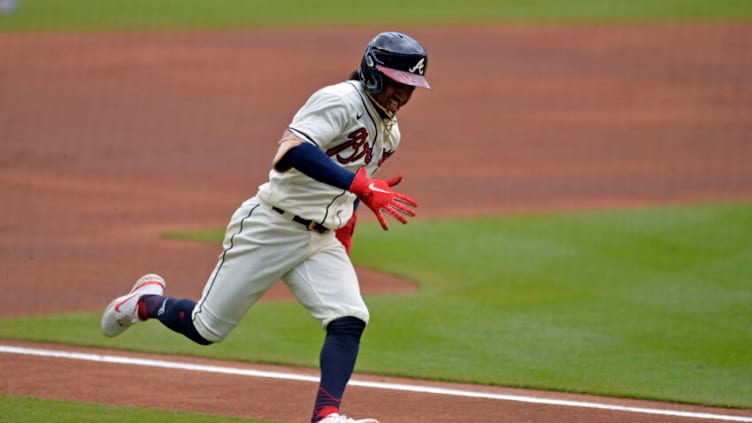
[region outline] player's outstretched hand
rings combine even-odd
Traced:
[[[383,209],[403,223],[407,223],[407,217],[415,217],[415,212],[409,207],[417,207],[417,202],[408,196],[391,189],[391,187],[396,185],[402,180],[401,176],[396,177],[386,181],[378,179],[371,179],[366,176],[365,168],[360,168],[357,172],[350,186],[349,190],[352,192],[374,212],[381,225],[384,230],[389,230],[382,211]]]

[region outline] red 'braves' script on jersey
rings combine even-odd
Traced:
[[[336,156],[337,161],[344,164],[353,162],[358,160],[365,155],[364,160],[366,164],[370,163],[373,157],[373,147],[367,142],[368,134],[367,130],[361,127],[348,135],[347,141],[329,149],[325,152],[330,156]],[[382,155],[377,164],[381,166],[385,160],[391,156],[394,151],[384,149]],[[344,155],[340,153],[348,149],[352,150],[349,155]]]
[[[368,133],[366,129],[361,127],[349,134],[347,140],[343,143],[327,150],[327,155],[336,157],[339,162],[344,164],[356,161],[365,155],[364,161],[367,165],[372,159],[372,148],[368,143]],[[352,152],[348,155],[339,154],[348,149],[352,149]]]

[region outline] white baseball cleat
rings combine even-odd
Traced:
[[[319,421],[319,423],[379,423],[379,421],[375,419],[370,418],[362,419],[355,419],[349,418],[343,415],[335,413],[329,415],[325,418]]]
[[[133,286],[129,293],[119,297],[108,304],[104,311],[101,322],[101,329],[105,336],[112,337],[116,336],[123,332],[132,325],[141,321],[138,316],[138,308],[137,306],[139,298],[144,295],[163,295],[166,284],[164,280],[161,276],[154,274],[147,274],[139,279]]]

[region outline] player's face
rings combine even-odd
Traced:
[[[384,89],[375,96],[376,101],[389,111],[395,113],[408,102],[413,92],[415,87],[397,82],[387,77],[384,77]]]

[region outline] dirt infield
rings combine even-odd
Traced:
[[[0,221],[1,279],[0,317],[99,309],[127,283],[145,272],[158,271],[170,282],[170,295],[197,297],[216,259],[219,247],[159,239],[166,230],[225,226],[231,212],[265,179],[278,136],[302,101],[318,86],[345,78],[358,61],[364,42],[383,28],[186,33],[0,34],[0,191],[4,206]],[[429,78],[435,89],[418,93],[400,115],[404,146],[385,166],[384,174],[404,173],[403,190],[420,201],[419,217],[623,206],[657,203],[752,199],[752,26],[700,26],[416,28],[407,31],[423,41],[430,53]],[[72,361],[61,367],[54,359],[1,354],[2,392],[126,405],[182,409],[288,421],[306,421],[314,389],[289,382],[239,380],[230,376],[203,376],[173,370],[152,370],[165,382],[191,387],[178,395],[141,382],[112,389],[106,380],[130,378],[133,368]],[[513,421],[518,422],[637,422],[634,414],[467,398],[441,398],[355,388],[348,390],[345,409],[356,415],[373,415],[385,422]],[[411,283],[360,269],[365,294],[415,289]],[[639,416],[640,422],[689,422],[695,419],[673,416]],[[289,296],[282,286],[266,298]]]

